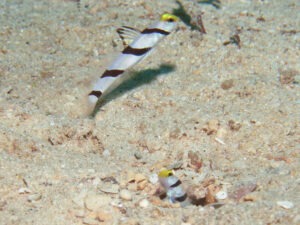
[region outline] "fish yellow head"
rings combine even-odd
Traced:
[[[177,16],[167,13],[166,13],[161,16],[160,21],[167,22],[178,22],[179,18]]]
[[[158,175],[160,179],[161,178],[164,178],[172,176],[173,174],[172,170],[171,170],[164,169],[160,171]]]

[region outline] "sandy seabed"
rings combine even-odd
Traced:
[[[209,4],[199,4],[194,1],[159,1],[83,0],[79,5],[76,1],[42,0],[1,0],[0,6],[0,224],[11,225],[36,224],[40,225],[59,224],[225,224],[300,224],[300,132],[299,128],[300,112],[299,84],[300,80],[300,2],[293,0],[221,0],[221,9]],[[148,58],[133,69],[131,78],[112,93],[94,118],[87,117],[87,95],[91,90],[92,85],[115,55],[122,50],[122,43],[115,31],[118,26],[126,25],[142,29],[157,20],[163,12],[176,12],[186,23],[180,22],[177,30],[166,38]],[[170,204],[156,195],[160,187],[154,176],[164,167],[173,169],[182,182],[200,201],[185,207],[175,204]],[[207,35],[191,29],[187,22],[190,15],[192,24],[201,13]],[[233,35],[239,35],[240,44],[232,40]]]

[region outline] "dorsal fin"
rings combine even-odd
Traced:
[[[140,31],[137,29],[127,26],[122,26],[122,27],[117,29],[117,32],[122,40],[124,47],[127,47],[136,37],[140,35],[141,31]]]

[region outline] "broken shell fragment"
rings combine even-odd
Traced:
[[[294,206],[293,202],[289,201],[277,201],[277,205],[285,209],[290,209],[294,207]]]

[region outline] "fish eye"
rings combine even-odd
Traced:
[[[173,173],[172,172],[168,172],[167,176],[168,174],[168,177],[173,175]]]
[[[175,21],[174,18],[168,18],[167,21],[170,22],[174,22]]]

